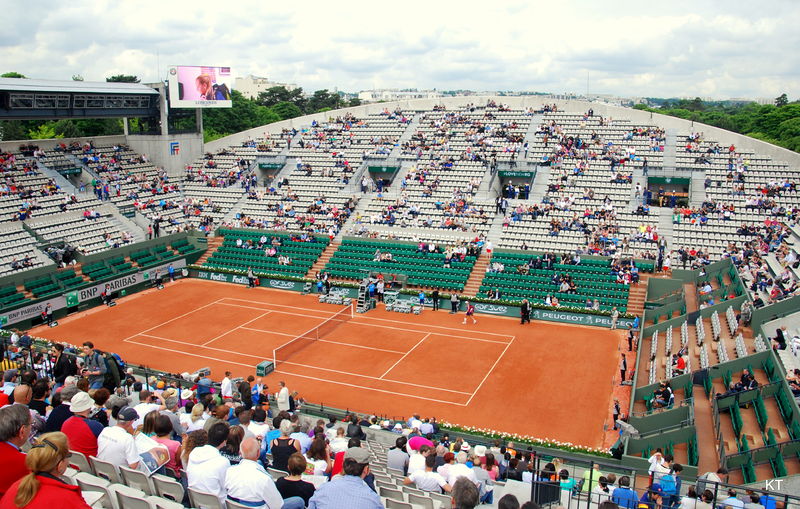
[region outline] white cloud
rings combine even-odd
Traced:
[[[375,87],[585,92],[588,72],[590,92],[648,96],[774,97],[785,91],[792,99],[800,96],[800,61],[795,49],[800,46],[800,35],[794,23],[800,16],[800,2],[781,0],[763,4],[741,1],[715,2],[673,1],[647,13],[648,5],[640,2],[579,0],[543,3],[519,1],[469,2],[412,0],[392,3],[357,1],[335,3],[310,0],[301,3],[252,1],[206,4],[182,0],[132,1],[77,0],[67,3],[31,2],[26,4],[2,0],[7,27],[0,36],[0,72],[15,71],[37,78],[64,79],[80,73],[88,80],[101,80],[112,74],[136,74],[146,82],[164,78],[167,64],[230,65],[237,74],[265,75],[277,81],[296,82],[308,90],[324,88],[354,91]]]

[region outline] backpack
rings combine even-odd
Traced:
[[[124,367],[124,363],[118,355],[106,352],[102,356],[106,366],[106,371],[104,375],[103,386],[111,391],[120,385],[122,375],[125,371]]]
[[[677,484],[676,477],[674,473],[664,475],[660,478],[659,483],[665,495],[677,495]]]

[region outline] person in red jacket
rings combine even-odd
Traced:
[[[26,455],[19,450],[29,439],[31,428],[31,416],[27,407],[23,405],[11,405],[0,409],[0,466],[0,495],[4,494],[13,483],[29,473],[28,468],[25,463]]]
[[[52,432],[40,436],[32,447],[25,460],[26,465],[30,472],[13,484],[0,500],[0,509],[15,509],[19,508],[34,509],[51,509],[55,507],[61,507],[75,509],[89,509],[81,494],[81,490],[79,486],[69,484],[63,480],[63,476],[69,465],[69,446],[67,436],[60,432]]]
[[[88,419],[88,415],[94,407],[94,400],[90,397],[88,393],[80,391],[70,401],[70,406],[73,416],[66,420],[62,426],[61,430],[67,437],[72,450],[82,453],[87,459],[91,456],[97,456],[98,452],[98,438],[104,427],[100,422]]]

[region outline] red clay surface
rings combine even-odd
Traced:
[[[420,316],[386,312],[381,308],[344,322],[327,335],[278,364],[276,371],[264,380],[274,392],[280,379],[307,401],[364,413],[400,418],[416,412],[453,423],[600,447],[604,437],[603,425],[610,423],[611,391],[617,371],[618,349],[623,332],[538,321],[522,327],[516,319],[479,315],[477,324],[462,325],[463,316],[427,310]],[[114,308],[97,308],[62,319],[58,328],[33,328],[32,335],[78,345],[89,339],[100,349],[119,353],[128,362],[175,373],[211,366],[213,379],[220,380],[227,369],[237,376],[253,375],[256,364],[273,356],[272,350],[321,323],[343,308],[317,302],[316,296],[192,279],[174,282],[161,291],[150,290],[121,299]]]

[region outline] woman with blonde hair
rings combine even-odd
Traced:
[[[69,465],[70,452],[66,435],[60,432],[46,433],[39,437],[26,456],[25,462],[30,473],[14,483],[0,500],[0,508],[7,509],[27,508],[32,509],[49,509],[53,507],[64,507],[90,509],[81,495],[80,487],[68,484],[63,480],[63,476]]]
[[[204,429],[205,419],[206,421],[205,409],[203,405],[197,402],[192,408],[187,427],[187,432],[190,432],[201,429]]]

